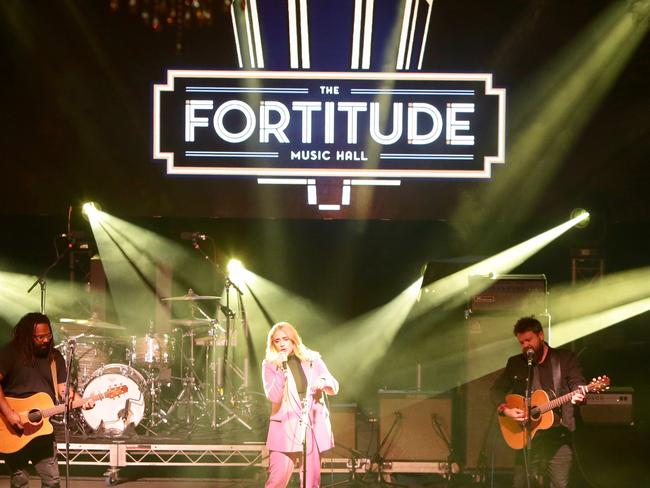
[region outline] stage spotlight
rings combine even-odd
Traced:
[[[101,211],[101,207],[96,203],[91,201],[83,204],[82,207],[82,215],[90,219],[96,219],[99,215]]]
[[[243,284],[245,280],[246,270],[243,264],[240,260],[236,259],[231,259],[227,265],[228,276],[233,283],[238,284]]]
[[[576,228],[584,228],[588,226],[590,221],[590,214],[587,210],[580,208],[576,208],[571,211],[570,216],[570,220],[578,219],[578,223],[574,224]]]

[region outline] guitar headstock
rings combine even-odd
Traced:
[[[128,390],[128,386],[126,385],[116,385],[116,386],[109,388],[106,392],[104,396],[106,398],[115,398],[127,392]]]
[[[606,375],[591,379],[593,380],[587,386],[587,391],[591,393],[598,393],[603,391],[609,389],[610,383],[610,378]]]

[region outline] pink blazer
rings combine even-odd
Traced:
[[[274,363],[264,360],[263,365],[263,380],[266,397],[272,402],[272,408],[266,445],[269,450],[285,452],[297,452],[302,451],[302,440],[300,419],[302,410],[302,400],[299,396],[293,376],[290,370],[285,371]],[[324,402],[324,394],[319,399],[310,394],[308,396],[310,405],[307,432],[312,431],[320,453],[333,447],[334,442],[328,410]],[[301,365],[307,379],[309,392],[317,379],[324,378],[327,387],[333,390],[334,394],[338,393],[339,384],[329,372],[324,362],[319,355],[315,355],[311,360],[302,361]]]

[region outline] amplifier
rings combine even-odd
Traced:
[[[525,315],[538,314],[546,312],[547,284],[545,274],[504,274],[491,276],[470,276],[468,285],[471,296],[469,306],[472,313],[483,312],[501,312],[506,311]]]
[[[333,404],[330,405],[330,417],[334,437],[335,447],[326,453],[328,458],[353,458],[357,446],[356,439],[357,431],[356,427],[357,415],[357,404]]]
[[[580,407],[580,412],[583,423],[588,424],[623,425],[631,425],[634,423],[633,414],[633,407],[634,389],[630,387],[618,387],[599,393],[589,393],[585,404]]]
[[[446,460],[450,454],[449,446],[452,436],[452,397],[449,393],[441,394],[436,392],[392,390],[379,390],[379,410],[380,414],[379,427],[380,443],[383,447],[381,454],[388,461],[437,461]]]

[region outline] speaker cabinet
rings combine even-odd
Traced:
[[[481,290],[470,298],[469,306],[472,313],[485,312],[510,312],[523,315],[534,313],[539,314],[546,312],[547,284],[545,275],[541,274],[521,275],[514,274],[510,275],[505,274],[492,276],[469,276],[469,290]]]
[[[452,438],[452,397],[447,394],[437,395],[432,392],[421,392],[393,391],[379,390],[379,441],[381,448],[380,454],[387,460],[394,461],[445,461],[449,455],[448,443]]]
[[[508,447],[501,435],[497,419],[496,408],[490,400],[490,388],[502,370],[500,370],[469,382],[463,386],[463,393],[465,416],[465,469],[474,469],[491,468],[494,462],[494,469],[509,469],[514,467],[515,451]]]
[[[334,437],[335,447],[326,453],[326,457],[331,458],[348,458],[353,457],[351,450],[356,450],[356,430],[357,408],[357,404],[330,404],[330,418]]]

